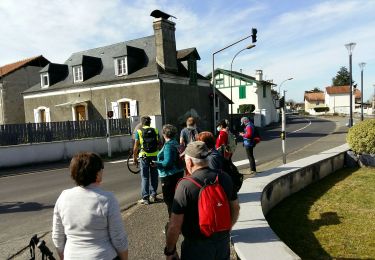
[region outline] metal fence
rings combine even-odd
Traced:
[[[97,120],[95,121],[67,121],[61,122],[39,123],[15,124],[0,125],[0,146],[24,144],[29,143],[49,142],[56,141],[79,139],[97,137],[105,137],[107,132],[106,124],[106,120]],[[129,134],[131,133],[130,126],[130,119],[110,119],[109,122],[110,135],[116,135]]]

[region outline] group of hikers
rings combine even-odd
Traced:
[[[222,120],[217,127],[218,134],[216,138],[212,132],[197,130],[195,118],[191,117],[187,118],[185,127],[179,134],[175,126],[167,124],[162,127],[161,137],[157,128],[151,127],[151,118],[145,115],[134,133],[135,140],[133,150],[135,164],[140,164],[141,186],[141,204],[147,205],[163,200],[167,207],[168,217],[165,227],[166,242],[164,252],[166,259],[230,259],[230,230],[237,220],[240,208],[237,193],[242,184],[242,176],[231,161],[236,145],[235,137],[229,130],[228,120]],[[87,152],[74,155],[70,164],[70,173],[77,186],[63,191],[55,204],[53,219],[52,238],[61,259],[128,259],[128,241],[121,215],[119,205],[113,194],[100,188],[103,176],[104,163],[98,154]],[[242,117],[241,122],[245,131],[240,133],[250,164],[250,173],[255,175],[256,169],[253,149],[257,142],[255,126],[247,117]],[[184,237],[181,247],[181,257],[177,253],[176,244],[180,234]],[[157,198],[158,181],[160,180],[163,199]]]

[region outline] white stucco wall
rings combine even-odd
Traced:
[[[325,96],[325,100],[326,106],[330,107],[329,113],[336,113],[349,114],[349,107],[350,99],[348,94],[328,94],[326,91]],[[354,110],[355,104],[355,98],[353,94],[352,103],[352,107]]]
[[[28,144],[11,146],[0,146],[0,168],[12,167],[33,164],[51,162],[69,159],[79,152],[86,151],[95,152],[103,155],[107,155],[108,147],[106,138],[93,138],[89,139],[85,139],[68,141],[63,141],[47,143]],[[125,136],[115,136],[111,137],[111,149],[112,153],[129,151],[131,144],[131,138],[130,134]]]

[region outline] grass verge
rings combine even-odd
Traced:
[[[267,219],[274,232],[296,253],[303,259],[375,259],[375,168],[360,168],[358,169],[343,169],[334,173],[320,181],[293,195],[282,202],[268,213]]]

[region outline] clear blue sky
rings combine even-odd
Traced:
[[[255,48],[241,53],[234,61],[233,68],[238,71],[242,69],[243,73],[254,76],[256,69],[262,69],[266,79],[272,79],[277,84],[290,77],[295,79],[282,84],[287,91],[287,98],[302,102],[304,91],[317,87],[323,89],[329,85],[341,66],[348,66],[348,53],[343,44],[351,42],[357,43],[353,53],[353,78],[360,86],[360,77],[359,62],[367,62],[364,72],[364,100],[368,100],[373,95],[375,79],[375,0],[355,0],[319,1],[302,0],[261,0],[257,1],[247,0],[216,0],[206,1],[200,0],[180,1],[162,0],[139,0],[135,1],[115,0],[16,0],[0,0],[0,51],[0,65],[41,54],[52,62],[63,63],[71,53],[146,36],[153,34],[151,10],[159,9],[175,16],[177,49],[196,47],[201,57],[198,67],[199,72],[204,75],[210,73],[212,66],[212,53],[231,43],[251,34],[251,27],[258,28],[258,41]],[[237,52],[252,42],[248,40],[240,43],[214,56],[217,67],[229,69],[233,57]]]

